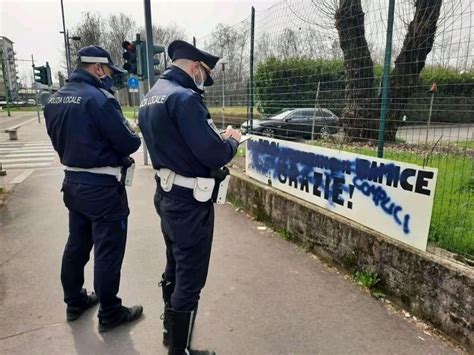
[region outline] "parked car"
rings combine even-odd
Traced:
[[[253,134],[262,135],[270,137],[281,138],[310,139],[313,137],[325,137],[337,133],[338,129],[339,119],[334,113],[327,109],[317,108],[300,108],[296,109],[288,109],[275,115],[263,120],[253,120]],[[247,121],[241,125],[242,134],[248,133],[249,129]]]

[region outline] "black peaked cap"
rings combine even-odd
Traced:
[[[194,61],[198,61],[203,63],[209,68],[206,68],[207,73],[207,77],[204,86],[211,86],[214,82],[210,74],[210,70],[214,68],[220,58],[205,51],[201,50],[189,43],[181,40],[174,40],[168,47],[168,54],[172,61],[179,59],[186,59]]]

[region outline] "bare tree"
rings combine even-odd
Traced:
[[[108,26],[105,35],[105,47],[110,53],[115,64],[121,66],[123,62],[123,52],[122,43],[125,41],[133,41],[136,28],[136,24],[132,17],[124,13],[110,15],[107,22]],[[124,89],[119,90],[117,96],[122,105],[129,105],[132,103],[132,99],[131,95],[125,87]]]
[[[362,7],[361,0],[340,0],[337,4],[332,0],[327,0],[333,5],[337,5],[335,13],[336,27],[338,31],[341,48],[344,54],[344,59],[346,74],[345,106],[341,119],[349,139],[377,139],[378,132],[380,100],[375,94],[374,66],[365,31],[364,14]],[[413,19],[409,22],[403,44],[395,61],[395,67],[391,73],[390,90],[391,102],[385,139],[395,141],[396,132],[400,124],[403,110],[419,79],[419,74],[425,65],[426,59],[433,47],[442,0],[414,0],[414,10]]]
[[[336,23],[336,27],[339,33],[340,45],[343,52],[345,69],[346,73],[345,106],[342,113],[341,122],[347,135],[353,139],[357,139],[368,138],[373,130],[374,122],[370,119],[373,117],[372,104],[375,95],[373,62],[370,53],[365,35],[365,17],[360,0],[341,0],[338,8],[335,14]]]
[[[275,53],[270,34],[267,32],[263,32],[256,42],[256,44],[255,57],[258,62],[262,62],[268,58],[273,57],[275,57]]]
[[[73,29],[70,34],[72,34],[81,38],[80,40],[71,42],[71,56],[73,61],[77,55],[77,51],[81,48],[85,46],[92,45],[97,45],[104,46],[106,40],[106,36],[105,25],[103,17],[98,13],[94,13],[87,11],[82,14],[81,21]]]
[[[108,26],[107,32],[105,34],[105,46],[107,50],[111,53],[112,58],[115,63],[122,63],[123,61],[122,57],[123,51],[122,44],[125,40],[132,41],[136,30],[136,24],[132,17],[124,13],[110,15],[107,22]]]
[[[247,73],[246,66],[248,54],[244,52],[248,49],[249,41],[249,32],[248,28],[242,29],[238,29],[234,27],[221,24],[218,24],[212,34],[210,39],[205,44],[206,49],[218,55],[222,58],[226,58],[228,62],[228,65],[226,69],[226,75],[239,85],[242,82],[244,73]]]
[[[426,59],[432,48],[434,43],[438,20],[440,16],[440,11],[443,0],[415,0],[415,13],[413,19],[410,23],[404,41],[401,51],[395,61],[395,67],[392,71],[390,85],[390,94],[391,98],[387,129],[386,134],[386,140],[395,141],[396,132],[401,121],[402,116],[402,112],[409,98],[418,82],[420,73],[425,66]]]
[[[152,33],[153,31],[153,36],[154,44],[156,44],[164,46],[168,46],[172,41],[177,40],[184,40],[186,37],[186,30],[181,27],[175,24],[170,25],[165,27],[161,26],[153,26]]]
[[[278,37],[275,44],[276,50],[279,56],[281,56],[283,59],[301,57],[301,52],[298,43],[300,43],[299,33],[289,28],[285,28],[282,32]]]

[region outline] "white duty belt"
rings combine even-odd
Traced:
[[[166,192],[171,191],[173,185],[174,185],[190,189],[193,191],[193,197],[200,202],[206,202],[212,199],[216,180],[212,178],[207,178],[197,177],[193,178],[189,177],[185,177],[178,174],[169,169],[162,168],[157,170],[157,174],[160,179],[161,188]],[[218,189],[217,198],[215,202],[219,204],[224,204],[226,201],[226,196],[228,183],[230,176],[219,184]]]
[[[111,166],[106,167],[84,168],[64,166],[66,171],[81,172],[85,172],[97,174],[110,175],[115,177],[118,181],[123,183],[127,186],[131,186],[133,181],[133,177],[135,164],[132,164],[126,171],[125,177],[122,182],[122,167],[109,167]]]

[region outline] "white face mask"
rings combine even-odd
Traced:
[[[201,69],[199,66],[199,69],[201,77],[201,83],[198,84],[196,80],[196,76],[194,75],[193,74],[193,79],[195,84],[197,88],[203,91],[204,91],[204,77]]]

